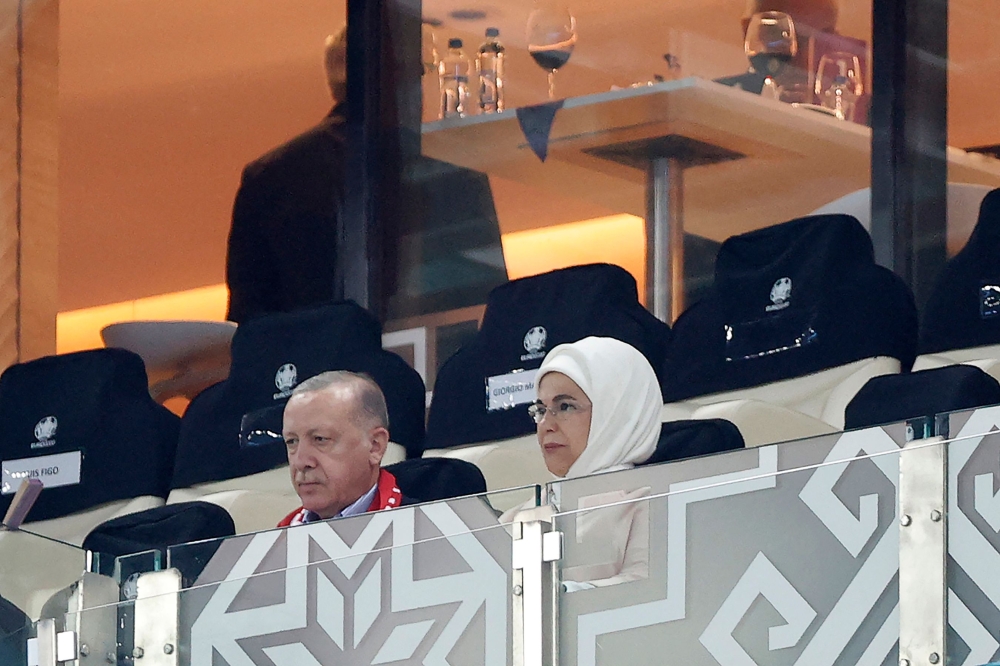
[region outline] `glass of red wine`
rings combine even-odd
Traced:
[[[791,16],[783,12],[769,11],[753,14],[748,25],[744,46],[752,71],[764,77],[764,85],[761,94],[776,99],[780,99],[781,89],[775,80],[797,53],[797,41],[794,23]]]
[[[567,63],[574,49],[577,39],[575,19],[567,6],[559,2],[540,0],[528,20],[526,33],[529,53],[540,67],[547,71],[549,100],[555,100],[554,78],[555,71]]]

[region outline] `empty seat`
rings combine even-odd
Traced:
[[[372,315],[353,302],[340,302],[314,309],[261,316],[241,324],[233,339],[231,373],[226,380],[207,389],[194,399],[183,416],[169,503],[200,499],[216,503],[230,511],[240,533],[271,526],[299,504],[288,476],[285,448],[281,438],[281,411],[297,382],[332,369],[369,373],[386,395],[391,443],[386,463],[408,456],[419,457],[423,447],[425,388],[419,374],[396,355],[381,349],[381,327]],[[275,436],[241,446],[241,427],[245,415],[262,419]]]
[[[915,371],[959,363],[975,365],[1000,380],[1000,253],[996,252],[1000,244],[1000,188],[989,193],[982,201],[978,221],[966,245],[944,268],[926,305],[921,323],[919,346],[920,356],[914,366]]]
[[[653,317],[638,301],[635,279],[621,267],[605,264],[579,266],[512,281],[491,291],[481,327],[474,338],[443,365],[437,376],[428,417],[427,456],[444,455],[476,463],[483,470],[490,490],[551,480],[534,439],[535,426],[525,409],[535,398],[533,378],[547,352],[558,344],[574,342],[588,336],[606,336],[628,342],[647,357],[654,368],[662,368],[670,332],[669,326]]]
[[[910,369],[916,352],[917,315],[911,292],[897,276],[874,263],[871,239],[857,220],[847,215],[822,215],[798,219],[728,239],[719,250],[713,294],[686,310],[677,320],[665,369],[665,418],[723,417],[738,423],[748,446],[770,442],[786,423],[793,423],[796,438],[844,427],[844,408],[853,396],[871,377]],[[751,418],[755,411],[766,418]]]
[[[46,485],[27,518],[24,529],[79,546],[92,527],[109,519],[163,504],[168,492],[180,420],[150,397],[141,357],[121,349],[103,349],[49,357],[9,367],[0,377],[0,454],[3,470],[0,515],[6,511],[23,476],[36,476]],[[76,580],[82,572],[82,552],[77,557],[69,547],[46,548],[46,541],[27,539],[24,534],[0,532],[0,575],[7,581],[16,580],[18,592],[26,596],[10,598],[33,617],[48,594]]]
[[[682,420],[663,423],[655,451],[651,457],[639,465],[649,465],[675,461],[687,458],[724,452],[744,448],[744,440],[739,430],[732,422],[722,419],[704,419],[702,420]]]
[[[146,374],[140,356],[121,349],[102,349],[49,357],[9,367],[0,378],[0,457],[4,462],[4,494],[0,496],[0,513],[5,512],[18,486],[17,473],[36,475],[46,486],[28,516],[31,531],[79,545],[92,527],[108,518],[162,503],[168,493],[180,419],[153,401],[148,392]]]
[[[167,561],[167,548],[191,542],[224,538],[235,534],[235,526],[231,517],[223,508],[211,503],[194,501],[179,504],[157,507],[104,522],[94,528],[88,535],[83,544],[86,549],[101,553],[99,573],[110,576],[114,574],[114,558],[152,550],[161,551],[163,562]]]
[[[945,367],[897,375],[892,375],[873,378],[854,397],[845,409],[845,428],[860,428],[901,421],[912,418],[927,417],[942,413],[991,405],[1000,404],[1000,382],[976,367],[965,365],[952,365]]]

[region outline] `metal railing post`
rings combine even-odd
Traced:
[[[552,523],[553,509],[548,505],[520,513],[512,526],[514,533],[512,564],[514,572],[513,599],[514,635],[514,663],[519,666],[556,666],[558,659],[558,582],[557,562],[562,558],[562,532],[554,531]]]
[[[913,433],[900,455],[900,473],[899,496],[900,507],[899,570],[899,666],[944,665],[947,653],[946,636],[948,623],[946,562],[947,558],[947,447],[940,436],[930,437],[932,417],[908,422],[908,434]]]

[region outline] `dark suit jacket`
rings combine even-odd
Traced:
[[[332,300],[334,295],[337,222],[344,184],[346,109],[338,104],[320,124],[266,154],[245,167],[235,202],[228,245],[226,281],[230,291],[228,319],[237,322],[268,312],[285,312]]]

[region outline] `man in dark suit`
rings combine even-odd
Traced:
[[[325,65],[334,108],[319,124],[266,154],[245,167],[235,201],[227,253],[226,281],[230,292],[228,319],[239,323],[258,314],[289,311],[330,300],[334,297],[337,220],[342,199],[346,140],[346,27],[327,39]]]

